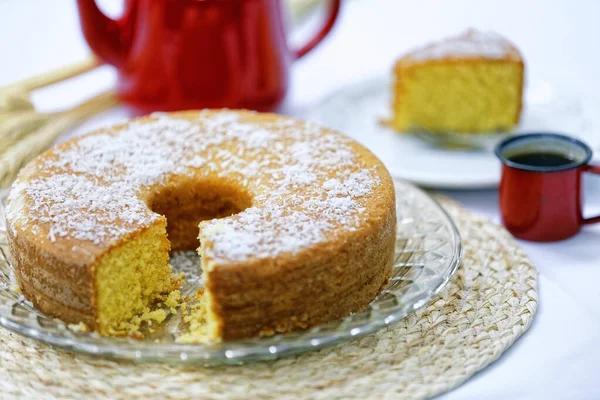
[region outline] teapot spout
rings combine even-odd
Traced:
[[[95,54],[103,61],[118,67],[122,65],[125,61],[130,42],[131,33],[129,17],[133,10],[127,9],[122,19],[116,21],[106,16],[98,7],[95,0],[77,0],[81,26],[84,35],[89,45]]]

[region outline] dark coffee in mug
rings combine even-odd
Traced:
[[[563,166],[576,162],[572,159],[567,156],[567,155],[556,152],[531,152],[529,153],[517,154],[507,158],[514,163],[531,166],[550,167]]]
[[[521,239],[537,241],[553,241],[565,239],[577,233],[583,225],[600,222],[600,217],[584,218],[582,211],[582,173],[587,172],[600,174],[600,167],[589,163],[593,151],[584,143],[568,136],[551,133],[531,133],[514,136],[503,141],[496,147],[496,153],[502,164],[502,174],[499,191],[499,202],[503,223],[512,234]]]

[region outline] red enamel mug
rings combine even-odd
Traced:
[[[312,50],[330,31],[338,15],[341,0],[332,0],[323,26],[313,39],[297,50],[290,50],[287,45],[281,0],[126,0],[123,16],[117,20],[110,19],[100,11],[94,0],[77,0],[83,34],[91,48],[101,60],[116,67],[118,72],[117,92],[121,100],[141,113],[206,108],[244,108],[264,111],[276,109],[284,98],[288,85],[290,63]]]
[[[593,151],[583,142],[564,135],[549,133],[530,133],[509,138],[497,145],[495,153],[502,163],[502,174],[499,192],[499,203],[503,222],[507,229],[517,238],[533,241],[545,242],[562,240],[573,236],[586,224],[600,222],[600,217],[584,218],[582,214],[582,175],[585,171],[600,175],[600,166],[589,164]]]

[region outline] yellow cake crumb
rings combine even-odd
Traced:
[[[202,344],[220,342],[220,339],[215,337],[213,330],[214,330],[214,326],[210,322],[210,312],[208,308],[209,297],[203,288],[196,292],[195,297],[197,301],[193,304],[184,303],[185,309],[182,306],[182,313],[184,313],[184,322],[188,324],[188,333],[181,335],[176,341],[180,343],[200,343]]]
[[[181,312],[183,315],[187,315],[188,311],[188,306],[189,298],[187,298],[187,300],[184,299],[181,304],[180,307]]]
[[[171,314],[177,314],[177,310],[176,308],[180,303],[182,301],[181,294],[180,290],[173,290],[167,297],[167,298],[164,303],[166,307],[170,309]]]
[[[159,310],[154,310],[152,311],[148,310],[143,314],[141,316],[141,321],[146,321],[150,324],[154,321],[160,323],[164,321],[166,319],[167,315],[166,311],[163,309],[157,309]]]
[[[81,322],[77,323],[79,324],[69,324],[67,325],[68,329],[74,332],[90,332],[90,329],[85,323]]]
[[[185,279],[185,273],[181,272],[180,273],[171,275],[171,291],[174,291],[180,288],[182,283]],[[172,269],[174,268],[170,265],[168,266]]]

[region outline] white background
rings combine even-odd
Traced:
[[[347,0],[339,22],[325,43],[293,67],[291,89],[282,111],[289,113],[299,113],[340,87],[389,69],[397,56],[414,46],[473,27],[500,32],[517,44],[526,58],[528,75],[545,79],[573,92],[600,96],[600,0],[514,0],[503,1],[475,0]],[[547,399],[600,399],[600,226],[587,228],[574,238],[560,243],[546,244],[521,243],[539,271],[539,310],[532,327],[502,358],[457,389],[442,397],[449,399]],[[0,0],[0,85],[82,59],[89,53],[80,32],[73,0]],[[85,97],[109,87],[115,78],[108,67],[87,76],[36,94],[34,100],[42,109],[51,110],[76,103]],[[499,223],[496,190],[479,191],[453,191],[444,193]],[[592,178],[586,180],[587,213],[600,212],[600,183]],[[122,110],[116,110],[92,121],[77,130],[83,131],[128,115]],[[119,0],[104,0],[107,9],[118,8]]]

